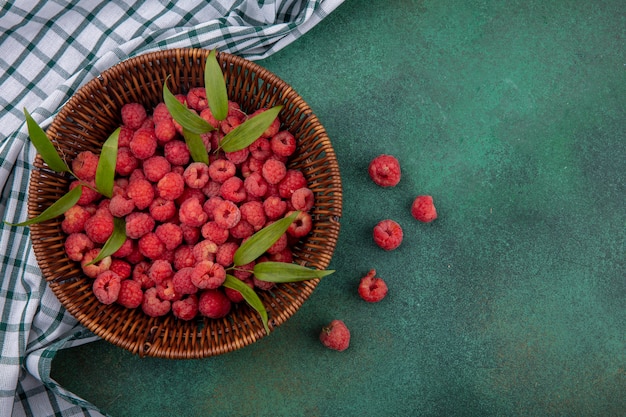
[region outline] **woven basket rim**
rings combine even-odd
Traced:
[[[215,320],[203,318],[187,322],[175,319],[172,315],[156,318],[148,317],[139,309],[130,310],[116,305],[107,306],[93,301],[89,279],[82,274],[77,263],[69,260],[63,251],[64,235],[58,218],[47,222],[31,225],[31,238],[36,258],[45,279],[63,306],[85,327],[108,342],[142,356],[178,359],[204,358],[229,352],[246,346],[266,336],[256,312],[245,305],[238,305],[226,318]],[[290,163],[304,172],[316,195],[316,206],[313,210],[314,231],[295,247],[294,262],[320,269],[328,268],[336,246],[342,211],[342,186],[338,162],[326,131],[308,105],[285,81],[256,63],[229,53],[217,52],[217,58],[224,71],[229,90],[229,98],[239,103],[246,112],[271,105],[284,104],[280,117],[282,125],[297,136],[300,152]],[[69,160],[82,149],[96,150],[120,122],[119,107],[130,100],[153,106],[160,100],[166,69],[172,69],[173,93],[202,84],[202,69],[210,50],[195,48],[177,48],[147,53],[129,58],[109,68],[77,90],[62,107],[48,129],[47,134]],[[259,294],[270,314],[270,330],[276,328],[296,313],[317,287],[319,278],[298,283],[280,284],[270,292]],[[28,202],[29,217],[35,217],[67,190],[70,179],[67,175],[52,172],[37,154],[29,183]]]

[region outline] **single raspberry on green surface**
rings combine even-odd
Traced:
[[[368,171],[371,178],[377,185],[384,187],[392,187],[398,184],[401,178],[401,170],[399,162],[395,156],[383,154],[378,156],[371,161],[368,168]]]
[[[361,278],[358,288],[358,293],[362,299],[368,302],[380,302],[387,294],[388,288],[385,282],[382,278],[376,276],[376,270],[372,269],[365,276]]]
[[[98,274],[94,281],[92,286],[94,294],[99,301],[104,304],[111,304],[117,301],[121,286],[121,279],[114,271],[107,270]]]
[[[350,331],[342,320],[332,320],[328,325],[323,327],[319,336],[321,343],[327,348],[338,351],[344,351],[349,347],[350,341]]]
[[[381,248],[387,251],[394,250],[401,245],[403,238],[403,231],[400,225],[396,222],[389,219],[381,220],[374,228],[373,233],[373,238],[376,244]]]
[[[437,218],[437,213],[436,209],[434,205],[432,196],[428,195],[420,195],[415,198],[412,204],[411,209],[411,213],[413,217],[419,221],[427,223],[431,222]]]

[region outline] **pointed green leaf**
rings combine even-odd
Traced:
[[[118,148],[118,139],[121,128],[117,128],[103,144],[96,172],[95,181],[98,192],[109,198],[111,198],[113,194],[113,189]]]
[[[227,274],[223,284],[225,287],[233,289],[241,293],[247,303],[260,314],[266,333],[269,334],[268,319],[267,312],[261,300],[254,290],[242,281],[231,275]]]
[[[228,114],[228,99],[226,85],[222,70],[216,58],[216,51],[212,50],[209,54],[205,66],[204,78],[206,94],[209,107],[214,117],[218,120],[225,120]]]
[[[167,79],[163,86],[163,97],[167,108],[174,119],[184,128],[194,133],[199,134],[210,132],[215,129],[208,122],[181,103],[171,92],[167,86]]]
[[[183,135],[193,161],[198,162],[202,162],[208,165],[209,161],[208,153],[203,141],[200,135],[183,128]]]
[[[251,144],[263,134],[276,118],[283,106],[279,105],[271,108],[248,119],[224,136],[220,142],[220,147],[226,152],[234,152],[245,148]]]
[[[285,232],[300,212],[296,210],[294,213],[271,224],[258,231],[244,242],[237,250],[234,255],[234,265],[239,266],[247,264],[255,260],[269,249]]]
[[[127,238],[126,233],[126,227],[125,222],[123,218],[114,217],[114,229],[111,235],[105,243],[99,253],[97,257],[92,260],[89,265],[96,263],[105,258],[112,255],[114,253],[123,245]]]
[[[55,218],[62,214],[77,203],[82,193],[82,185],[79,185],[71,190],[63,196],[61,197],[39,215],[24,222],[16,224],[5,223],[12,226],[26,226],[31,224],[40,223]]]
[[[29,134],[30,138],[38,152],[49,167],[56,172],[69,172],[69,168],[63,159],[60,157],[58,152],[43,130],[24,107],[24,112],[26,119]]]
[[[305,267],[304,266],[292,263],[274,262],[260,262],[254,266],[254,274],[257,279],[264,281],[279,283],[294,282],[306,280],[314,278],[320,278],[332,274],[335,270],[318,270]]]

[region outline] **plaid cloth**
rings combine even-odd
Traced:
[[[27,108],[37,122],[45,129],[65,101],[81,86],[107,68],[129,57],[149,51],[177,47],[216,48],[254,60],[268,56],[296,40],[341,4],[343,0],[204,1],[172,0],[125,2],[109,2],[97,0],[22,0],[0,3],[0,106],[3,110],[0,128],[0,182],[2,189],[0,208],[3,220],[13,223],[27,219],[26,201],[29,175],[36,152],[29,140],[24,122],[23,108]],[[93,341],[97,339],[64,310],[43,279],[33,253],[28,229],[0,224],[1,281],[0,292],[0,416],[101,416],[104,412],[60,387],[50,377],[51,361],[59,349]]]

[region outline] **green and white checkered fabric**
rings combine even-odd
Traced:
[[[268,56],[289,44],[310,29],[341,4],[343,0],[204,1],[174,0],[111,2],[96,0],[11,0],[0,3],[0,105],[2,109],[0,129],[0,182],[2,189],[0,208],[3,220],[14,223],[27,219],[26,201],[29,176],[36,151],[29,141],[22,111],[26,107],[38,123],[46,128],[58,110],[78,88],[107,68],[125,59],[148,51],[178,47],[216,48],[254,60]],[[0,416],[100,416],[104,413],[56,384],[49,376],[52,359],[59,349],[96,340],[95,336],[82,327],[62,307],[43,279],[33,254],[28,229],[0,224],[1,283],[0,290]]]

